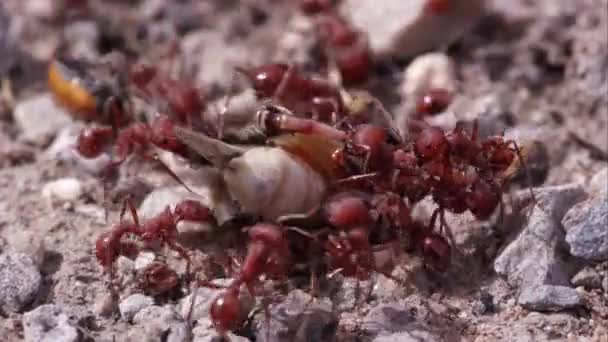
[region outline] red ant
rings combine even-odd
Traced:
[[[113,128],[107,127],[93,127],[84,129],[79,136],[76,145],[77,150],[84,158],[95,158],[102,154],[114,140],[113,160],[105,169],[105,174],[107,175],[125,161],[127,157],[133,154],[139,155],[145,159],[157,162],[170,176],[187,189],[190,190],[178,176],[155,155],[149,155],[148,150],[152,146],[171,152],[193,161],[195,154],[175,135],[173,122],[166,115],[157,115],[151,124],[137,122],[121,129],[116,134]],[[197,162],[206,163],[200,156]]]
[[[342,18],[335,13],[329,13],[319,17],[317,24],[317,33],[326,51],[329,60],[335,64],[340,74],[342,82],[349,84],[364,82],[368,77],[371,69],[372,59],[368,41],[366,36],[361,32],[355,29]]]
[[[188,82],[176,80],[161,74],[155,67],[148,65],[136,65],[130,70],[129,77],[132,84],[147,97],[155,100],[161,98],[167,102],[169,112],[175,116],[177,122],[192,127],[193,121],[205,108],[205,103],[204,94],[199,89]]]
[[[298,5],[301,11],[306,15],[315,15],[329,10],[335,7],[336,0],[300,0]]]
[[[301,74],[294,66],[279,63],[275,63],[247,69],[239,68],[235,69],[246,76],[250,81],[259,98],[267,99],[271,98],[295,112],[301,113],[319,121],[333,123],[338,121],[343,110],[343,103],[339,91],[326,80],[306,76]]]
[[[348,84],[363,82],[368,78],[372,62],[371,53],[368,41],[365,35],[353,27],[342,17],[337,13],[335,1],[327,0],[304,0],[300,2],[300,9],[305,15],[316,16],[316,32],[330,63],[334,63],[340,73],[341,81]]]
[[[100,235],[96,242],[96,256],[99,263],[105,267],[112,267],[113,264],[120,255],[132,255],[136,250],[135,245],[131,242],[123,242],[123,237],[127,235],[133,235],[145,242],[158,241],[167,246],[176,252],[190,264],[190,258],[185,249],[178,245],[176,241],[178,233],[177,224],[182,221],[208,222],[214,219],[212,215],[211,210],[197,201],[191,200],[185,200],[177,204],[173,211],[167,206],[164,211],[140,224],[136,210],[130,200],[126,199],[121,214],[121,222],[108,231]],[[128,205],[132,216],[133,222],[122,221],[125,210]]]
[[[442,112],[449,106],[452,99],[452,96],[450,92],[444,89],[440,88],[434,88],[429,90],[420,97],[417,103],[416,110],[418,114],[427,115],[434,115],[438,114]]]
[[[288,270],[290,255],[287,236],[283,227],[268,223],[259,223],[247,229],[249,240],[245,259],[242,264],[241,271],[229,286],[213,302],[210,309],[211,319],[218,333],[222,334],[235,328],[238,323],[241,312],[241,304],[239,298],[241,286],[245,285],[251,294],[254,295],[254,285],[261,275],[265,274],[272,278],[277,278],[285,277]]]
[[[448,13],[454,5],[453,2],[458,1],[456,0],[427,0],[425,6],[425,12],[429,14],[436,15],[443,15]]]

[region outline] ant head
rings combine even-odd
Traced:
[[[366,148],[369,154],[369,165],[370,169],[375,170],[389,166],[392,159],[392,152],[389,148],[389,144],[387,143],[388,133],[385,128],[376,125],[368,124],[364,124],[356,127],[351,137],[351,142],[354,146],[358,146]]]
[[[425,7],[425,11],[427,14],[436,15],[443,15],[448,13],[451,9],[453,5],[454,0],[427,0]]]
[[[334,5],[332,0],[299,0],[299,6],[300,10],[306,15],[315,15],[328,10]]]
[[[76,148],[80,155],[86,158],[95,158],[101,155],[108,143],[112,133],[109,129],[94,127],[90,128],[86,128],[79,134],[76,145]]]
[[[423,129],[415,139],[415,148],[416,154],[424,160],[430,160],[447,153],[449,145],[443,130],[439,127],[431,126],[430,127]]]
[[[356,127],[353,133],[352,138],[352,143],[358,145],[365,146],[369,147],[371,151],[377,151],[381,149],[386,142],[388,135],[386,130],[382,127],[376,125],[368,124],[363,124]]]
[[[155,77],[157,73],[157,69],[150,65],[143,64],[139,64],[132,67],[129,73],[129,80],[139,87],[144,87]]]
[[[210,316],[214,326],[219,334],[223,334],[236,328],[240,320],[241,314],[241,304],[238,295],[238,289],[229,288],[213,300],[210,309]]]
[[[278,225],[267,223],[259,223],[249,228],[248,232],[249,236],[252,241],[261,241],[268,244],[272,245],[274,247],[282,247],[286,242],[286,237],[282,229]]]
[[[268,136],[273,136],[278,135],[281,131],[281,117],[285,112],[281,108],[274,105],[263,105],[256,113],[256,118],[258,127]]]
[[[151,142],[156,146],[162,149],[173,152],[180,153],[185,149],[185,145],[177,137],[174,131],[175,124],[165,115],[157,115],[151,124],[151,128],[152,134]]]
[[[489,218],[500,203],[500,199],[498,189],[494,189],[484,180],[480,178],[473,184],[471,190],[467,195],[465,200],[469,209],[477,219],[483,220]]]
[[[430,233],[424,237],[422,244],[422,250],[425,266],[438,272],[445,272],[449,267],[451,259],[451,247],[446,239],[438,233]]]
[[[209,220],[211,214],[210,209],[202,204],[198,201],[192,200],[184,200],[176,205],[174,212],[177,221],[186,220],[200,222],[205,222]]]
[[[359,37],[360,33],[350,27],[347,22],[336,14],[330,14],[322,17],[318,23],[317,29],[322,40],[325,40],[331,47],[344,47],[352,45]]]
[[[323,207],[324,214],[328,223],[337,228],[343,229],[358,225],[367,225],[370,221],[369,210],[370,210],[368,202],[360,196],[350,193],[338,193],[327,200]]]
[[[365,81],[368,77],[371,69],[372,61],[369,47],[366,39],[360,39],[359,42],[347,48],[337,51],[336,52],[336,63],[344,82],[348,84],[356,83]]]
[[[165,293],[175,288],[179,282],[179,278],[176,272],[170,268],[166,263],[158,262],[152,262],[144,271],[143,282],[144,290],[156,294]]]
[[[432,88],[422,95],[419,99],[416,106],[417,113],[425,115],[435,115],[440,113],[444,111],[450,104],[452,99],[452,95],[448,90],[441,88]]]
[[[282,80],[285,74],[289,68],[287,64],[278,63],[268,64],[258,67],[248,69],[240,68],[235,69],[246,76],[251,82],[254,89],[259,97],[266,98],[272,97]]]
[[[108,231],[103,233],[97,238],[96,243],[96,256],[99,263],[103,266],[110,266],[113,262],[117,256],[116,243],[112,238],[112,231]]]

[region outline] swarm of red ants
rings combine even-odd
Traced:
[[[450,266],[453,249],[444,215],[445,210],[458,215],[468,210],[479,220],[487,220],[502,204],[502,195],[513,175],[525,166],[523,154],[516,142],[499,136],[479,138],[476,124],[458,124],[449,132],[426,123],[424,117],[444,112],[454,95],[443,89],[432,89],[421,97],[404,133],[394,126],[392,117],[377,99],[366,93],[346,91],[349,85],[365,82],[371,69],[372,59],[365,34],[355,29],[335,11],[333,2],[328,0],[302,0],[299,9],[314,20],[319,44],[324,52],[329,76],[324,77],[303,72],[296,65],[281,63],[236,68],[236,73],[242,76],[256,92],[259,107],[250,113],[252,132],[246,138],[225,134],[226,118],[230,115],[229,94],[214,126],[204,119],[207,105],[204,93],[188,81],[173,79],[153,66],[139,63],[131,66],[126,84],[121,90],[91,81],[87,76],[85,62],[57,57],[49,66],[49,85],[58,101],[67,107],[75,117],[94,124],[83,130],[78,139],[77,149],[84,158],[94,158],[110,150],[113,158],[103,174],[110,174],[133,155],[163,163],[151,151],[155,148],[171,152],[193,164],[211,165],[221,170],[226,189],[240,208],[239,218],[220,226],[235,236],[225,248],[234,252],[237,269],[226,268],[232,280],[210,306],[210,317],[219,335],[234,330],[243,322],[241,295],[243,288],[253,296],[264,279],[286,280],[296,265],[305,265],[312,277],[340,275],[366,280],[375,272],[391,277],[391,270],[379,266],[374,257],[378,251],[388,250],[419,255],[429,272],[445,272]],[[182,281],[197,286],[216,286],[210,278],[190,272],[191,252],[177,242],[177,224],[185,220],[218,225],[213,210],[194,200],[186,200],[141,222],[132,203],[126,198],[120,221],[98,237],[95,248],[98,261],[110,275],[118,256],[136,256],[142,242],[157,242],[176,252],[187,264],[187,279],[182,279],[165,263],[154,262],[146,271],[146,286],[158,294],[169,292]],[[162,106],[152,122],[138,121],[128,105],[133,95]],[[412,218],[411,209],[428,195],[438,206],[427,223]],[[449,1],[429,1],[428,11],[441,12]],[[165,164],[166,172],[187,187]],[[133,220],[122,220],[128,208]]]

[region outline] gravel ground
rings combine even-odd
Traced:
[[[424,1],[343,1],[341,9],[368,35],[377,58],[372,77],[364,87],[381,99],[401,123],[419,86],[439,85],[454,89],[458,96],[446,112],[431,119],[438,125],[452,127],[457,119],[479,119],[482,134],[502,133],[519,141],[538,140],[546,152],[531,157],[530,166],[539,208],[522,214],[508,205],[528,196],[524,181],[518,180],[505,196],[507,215],[501,220],[478,222],[465,215],[447,217],[461,253],[448,273],[438,276],[421,271],[419,260],[403,259],[392,275],[408,277],[408,289],[381,275],[359,285],[372,287],[369,299],[356,294],[357,285],[351,279],[328,279],[321,297],[301,316],[310,294],[296,289],[270,307],[270,322],[261,314],[230,338],[234,341],[304,341],[321,340],[354,341],[608,341],[608,135],[608,0],[551,1],[503,0],[485,1],[485,9],[474,10],[475,0],[442,20],[414,14]],[[108,279],[94,257],[95,238],[118,219],[119,205],[104,202],[104,185],[98,173],[105,161],[80,159],[71,149],[80,124],[53,102],[46,86],[46,66],[55,52],[112,62],[111,48],[120,49],[174,70],[203,88],[211,102],[221,100],[235,67],[287,59],[315,68],[311,58],[310,25],[289,3],[275,0],[227,1],[144,1],[4,0],[0,6],[0,75],[3,81],[0,96],[0,341],[212,341],[214,335],[206,309],[217,290],[200,288],[192,324],[185,319],[191,301],[187,287],[167,298],[142,294],[138,284],[140,272],[150,261],[143,252],[136,260],[120,257],[116,276],[121,284],[119,314],[112,313]],[[120,181],[111,198],[130,192],[136,201],[145,200],[141,214],[148,217],[166,205],[188,196],[171,178],[149,166],[132,160],[122,167]],[[200,171],[175,164],[189,184],[205,189]],[[181,52],[178,63],[163,56],[177,38]],[[181,275],[184,263],[169,258]],[[206,249],[196,255],[204,262]]]

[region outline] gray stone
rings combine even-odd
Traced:
[[[495,261],[494,266],[496,273],[505,276],[512,285],[520,287],[520,303],[524,303],[530,308],[540,308],[564,305],[569,306],[580,302],[580,297],[575,301],[576,292],[568,292],[560,287],[569,286],[570,270],[574,265],[568,263],[565,258],[561,258],[559,252],[562,247],[564,235],[559,223],[568,209],[584,198],[585,192],[579,184],[571,184],[559,186],[534,189],[538,202],[532,210],[523,230],[503,251]],[[534,293],[539,289],[543,289],[543,293]],[[555,290],[551,285],[561,285]],[[552,299],[556,299],[554,303],[550,303]]]
[[[45,144],[51,139],[64,127],[73,121],[66,111],[54,102],[50,93],[45,93],[22,101],[17,104],[13,113],[14,119],[21,132],[21,138],[26,141],[41,144]]]
[[[591,289],[601,288],[602,282],[602,276],[598,271],[593,268],[589,267],[585,267],[576,274],[571,280],[572,285],[576,287],[583,286],[586,288]]]
[[[0,256],[0,311],[11,313],[18,312],[34,300],[40,288],[42,279],[39,271],[31,257],[26,254],[9,250],[5,250]]]
[[[567,232],[566,236],[566,240],[570,248],[570,253],[575,256],[588,260],[599,261],[608,260],[608,195],[604,194],[605,195],[592,198],[575,206],[568,211],[562,223]]]
[[[538,202],[533,209],[523,230],[503,251],[495,261],[494,266],[495,270],[498,274],[506,276],[510,283],[516,285],[527,279],[537,278],[542,279],[552,279],[554,284],[567,285],[569,278],[562,273],[566,266],[556,256],[556,251],[563,240],[563,233],[559,224],[566,211],[577,202],[584,198],[585,194],[584,189],[577,184],[566,185],[534,189],[535,195]]]
[[[267,342],[316,341],[329,341],[333,340],[337,330],[338,324],[338,318],[328,303],[317,302],[311,301],[311,296],[300,290],[295,290],[290,292],[284,302],[270,308],[270,322],[263,314],[256,318],[257,333],[256,334],[256,341]]]
[[[127,320],[131,320],[138,312],[145,308],[154,304],[154,298],[140,294],[133,294],[122,300],[119,304],[119,310],[122,317]]]
[[[399,304],[381,304],[370,310],[363,320],[362,330],[371,335],[375,335],[399,332],[407,330],[409,325],[416,320],[406,306]]]
[[[187,324],[181,318],[171,307],[165,306],[164,307],[152,305],[141,310],[133,317],[133,321],[136,325],[135,329],[130,330],[127,339],[129,341],[152,341],[183,342],[191,340],[191,335]],[[166,339],[161,339],[161,336],[166,336]]]
[[[24,314],[23,317],[23,324],[24,338],[26,342],[49,342],[54,341],[71,342],[78,341],[80,338],[77,328],[71,324],[68,315],[65,314],[59,306],[52,304],[46,304]]]
[[[446,13],[440,15],[428,13],[425,9],[427,1],[421,0],[384,0],[380,7],[375,0],[344,0],[342,9],[349,18],[352,24],[367,33],[372,51],[379,58],[388,58],[396,56],[410,57],[429,50],[439,46],[444,46],[457,39],[463,34],[472,28],[484,12],[483,0],[478,0],[463,2],[453,2],[454,6]]]
[[[582,305],[582,301],[579,295],[575,289],[565,286],[541,285],[533,286],[523,286],[518,298],[518,304],[530,310],[543,311],[557,311],[576,307]]]

